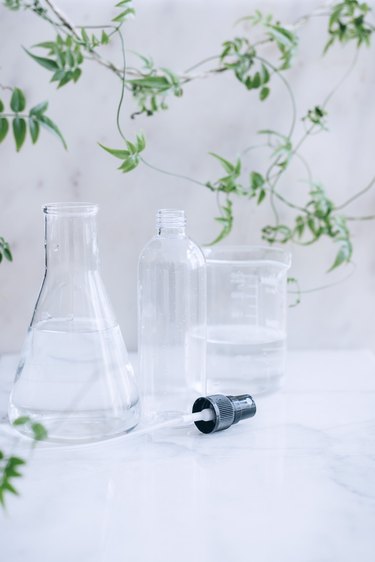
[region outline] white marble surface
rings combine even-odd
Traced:
[[[0,551],[3,562],[222,562],[237,560],[241,562],[374,562],[375,543],[375,357],[368,351],[290,352],[286,385],[279,394],[258,401],[258,412],[255,418],[219,434],[205,436],[192,429],[169,430],[131,439],[124,438],[84,447],[51,447],[36,450],[20,482],[21,498],[10,498],[7,515],[0,514]],[[0,409],[4,412],[15,360],[11,357],[3,357],[0,364]],[[0,446],[8,444],[12,435],[2,424]]]
[[[70,148],[66,151],[44,130],[36,147],[28,141],[18,155],[11,138],[0,146],[1,187],[0,232],[13,245],[14,264],[2,263],[0,269],[0,353],[20,349],[43,276],[43,223],[41,207],[46,201],[91,200],[100,204],[99,229],[104,278],[129,349],[136,349],[136,266],[139,253],[153,232],[155,211],[163,207],[182,207],[187,212],[190,235],[200,244],[211,241],[218,232],[216,198],[210,191],[142,167],[127,175],[120,174],[113,159],[98,147],[97,142],[116,147],[121,141],[115,127],[115,113],[120,93],[118,80],[104,69],[88,62],[78,83],[56,90],[47,71],[31,61],[23,49],[52,38],[49,26],[25,12],[11,12],[0,5],[1,83],[23,87],[31,104],[50,99],[49,115],[60,125]],[[170,100],[170,110],[150,118],[143,116],[133,121],[128,117],[135,107],[127,94],[121,122],[130,139],[142,129],[148,140],[145,156],[151,163],[205,181],[220,177],[220,167],[207,152],[214,151],[232,160],[247,146],[259,143],[257,130],[269,128],[286,132],[290,122],[290,103],[280,81],[274,81],[269,99],[261,105],[255,92],[248,92],[232,77],[224,75],[186,85],[184,96]],[[242,27],[232,25],[237,19],[258,9],[272,13],[283,22],[289,22],[323,4],[324,0],[134,0],[138,15],[126,27],[126,48],[152,56],[158,66],[169,66],[178,72],[217,52],[223,41],[246,32]],[[374,174],[375,72],[374,45],[362,52],[355,70],[328,107],[328,133],[312,137],[303,153],[313,167],[314,179],[325,184],[330,196],[339,203],[366,184]],[[292,347],[375,347],[373,223],[352,224],[356,272],[347,282],[330,290],[305,294],[302,305],[290,311],[289,342]],[[336,47],[324,58],[321,53],[326,40],[326,19],[317,17],[303,30],[294,68],[286,74],[296,92],[298,139],[303,129],[301,118],[309,108],[321,102],[333,85],[341,78],[353,59],[353,49]],[[307,248],[293,247],[293,275],[299,278],[302,288],[309,289],[345,277],[350,270],[325,275],[337,250],[336,245],[323,242]],[[244,201],[235,204],[236,222],[228,244],[258,243],[260,227],[273,219],[269,208]],[[118,11],[111,0],[55,0],[57,4],[75,24],[92,24],[110,21]],[[306,202],[308,189],[300,162],[295,161],[280,188],[285,195],[293,195],[297,202]],[[250,168],[263,172],[267,167],[265,151],[250,152],[244,168],[244,181]],[[375,194],[374,190],[350,209],[352,215],[374,214]],[[106,47],[104,55],[120,61],[119,43]],[[293,219],[281,208],[282,218]]]

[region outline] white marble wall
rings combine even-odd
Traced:
[[[115,109],[119,94],[119,82],[105,69],[88,62],[81,80],[58,91],[48,82],[50,74],[30,60],[21,48],[51,38],[50,28],[27,13],[12,13],[0,7],[0,83],[23,87],[31,103],[50,99],[50,116],[61,126],[69,145],[68,153],[44,131],[36,148],[28,145],[17,155],[10,140],[0,146],[1,191],[0,232],[11,242],[14,253],[14,263],[0,265],[0,351],[18,350],[31,315],[43,273],[43,226],[41,206],[46,201],[71,200],[91,200],[100,203],[100,240],[104,277],[130,350],[136,347],[136,266],[138,253],[153,231],[154,213],[158,207],[175,206],[187,209],[190,235],[201,243],[211,240],[218,230],[213,219],[216,212],[215,197],[203,188],[141,168],[126,176],[117,172],[114,160],[98,148],[97,141],[113,146],[121,144],[115,128]],[[285,131],[290,118],[290,106],[281,85],[276,85],[269,100],[262,105],[228,75],[187,85],[183,98],[171,100],[169,112],[132,122],[128,118],[133,103],[126,99],[122,122],[130,137],[142,127],[148,139],[147,159],[157,165],[205,180],[217,177],[218,167],[206,152],[215,151],[231,158],[244,147],[255,142],[257,129],[269,127]],[[274,11],[282,20],[292,20],[321,3],[314,1],[206,0],[202,2],[187,0],[145,0],[136,2],[138,16],[128,26],[126,35],[127,47],[153,56],[157,64],[181,70],[216,52],[222,41],[241,32],[232,25],[237,18],[257,8]],[[373,133],[375,128],[374,86],[375,82],[374,47],[362,54],[356,68],[330,106],[329,133],[313,138],[306,147],[305,154],[312,164],[316,177],[327,186],[332,197],[340,202],[368,182],[375,170]],[[349,280],[331,289],[306,295],[301,305],[291,310],[289,318],[290,346],[295,347],[375,347],[374,311],[375,303],[373,281],[375,270],[373,243],[374,223],[361,223],[354,226],[354,258],[356,270]],[[354,53],[352,48],[336,48],[324,59],[321,54],[325,39],[323,19],[317,17],[304,31],[296,67],[288,73],[296,91],[299,116],[321,100],[349,65]],[[317,246],[294,250],[293,274],[299,278],[304,289],[328,283],[348,275],[349,269],[344,268],[335,274],[325,275],[336,251],[331,244],[323,242]],[[250,202],[236,206],[236,226],[226,244],[253,243],[259,240],[259,225],[268,220],[268,209],[258,209]],[[60,0],[59,4],[75,23],[90,24],[109,20],[115,12],[110,1]],[[297,164],[289,173],[282,186],[286,193],[306,193],[306,185],[300,182],[302,170]],[[353,214],[375,212],[375,191],[353,206]],[[264,155],[253,152],[248,165],[261,169]],[[110,45],[107,56],[120,57]]]

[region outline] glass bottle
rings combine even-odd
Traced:
[[[191,408],[193,398],[198,394],[205,394],[206,326],[206,269],[204,256],[200,248],[186,235],[185,228],[186,221],[184,210],[163,209],[158,211],[156,221],[156,234],[145,247],[140,256],[138,278],[138,307],[139,311],[138,326],[138,349],[139,355],[141,393],[145,415],[152,415],[161,411],[185,410]]]
[[[55,441],[80,442],[100,440],[128,431],[137,424],[139,416],[138,391],[121,332],[114,315],[98,269],[99,265],[96,230],[97,205],[85,203],[55,203],[44,206],[45,222],[45,275],[22,352],[10,400],[9,411],[10,423],[21,416],[28,416],[32,422],[42,423],[47,430],[49,439]],[[24,434],[31,435],[30,423],[15,426]]]

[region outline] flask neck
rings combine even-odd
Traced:
[[[162,209],[157,212],[156,219],[156,226],[157,236],[165,238],[178,238],[186,236],[186,219],[185,214],[183,210],[169,209]]]
[[[47,272],[57,268],[66,270],[66,272],[96,270],[99,264],[97,241],[96,220],[97,206],[85,203],[57,203],[48,205],[44,208],[45,218],[45,260]]]

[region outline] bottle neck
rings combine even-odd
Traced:
[[[157,236],[165,238],[180,238],[186,236],[186,221],[185,214],[183,210],[170,209],[162,209],[157,212],[156,221],[156,230]]]
[[[45,207],[45,259],[47,271],[65,269],[67,273],[80,271],[97,270],[99,263],[96,227],[96,206],[85,204],[71,204],[70,208],[68,204],[54,204]]]

